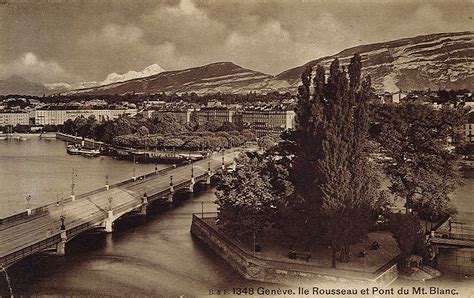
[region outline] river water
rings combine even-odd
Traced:
[[[218,256],[193,240],[189,232],[192,213],[199,213],[204,205],[204,211],[216,211],[214,202],[215,196],[211,190],[198,195],[192,200],[187,200],[178,207],[152,216],[146,219],[130,218],[118,223],[113,234],[91,234],[79,236],[67,245],[67,257],[63,258],[40,256],[35,256],[25,260],[8,269],[15,295],[108,295],[127,296],[131,295],[162,296],[204,296],[209,294],[209,290],[258,285],[244,279]],[[0,213],[4,215],[23,210],[26,205],[25,196],[32,195],[31,206],[36,206],[56,201],[59,195],[66,196],[70,195],[71,173],[73,167],[78,174],[75,178],[76,194],[104,186],[105,176],[109,174],[109,184],[130,178],[133,174],[133,166],[130,162],[113,160],[107,157],[91,158],[67,155],[64,142],[57,140],[41,140],[32,137],[26,141],[0,141],[0,160]],[[472,196],[474,189],[474,178],[469,178],[452,198],[462,211],[469,211],[466,216],[472,213]],[[153,171],[154,165],[135,164],[137,175]],[[0,280],[0,294],[8,295],[7,291]]]
[[[66,154],[66,142],[54,139],[40,139],[36,136],[28,136],[28,141],[9,140],[0,140],[0,198],[2,206],[0,213],[0,217],[25,210],[27,206],[26,196],[31,195],[30,203],[33,208],[39,206],[58,201],[62,197],[67,198],[71,193],[71,186],[74,174],[75,193],[78,194],[105,186],[107,175],[110,184],[129,179],[133,176],[133,163],[115,160],[109,157],[92,157],[74,156]],[[154,171],[155,165],[151,164],[135,164],[136,175],[142,174]],[[158,170],[166,166],[159,165]]]

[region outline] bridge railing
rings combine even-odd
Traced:
[[[68,238],[74,237],[75,236],[86,230],[90,229],[91,224],[89,223],[91,222],[88,222],[81,224],[66,231],[66,234]]]
[[[62,240],[60,234],[58,234],[53,236],[34,244],[19,250],[2,257],[0,257],[0,263],[3,267],[7,267],[8,265],[16,262],[26,257],[35,253],[51,247],[57,244]]]
[[[445,232],[435,232],[435,237],[445,239],[457,240],[468,241],[474,241],[474,234],[466,233],[458,233],[447,231],[443,231]]]

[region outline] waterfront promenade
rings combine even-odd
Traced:
[[[41,212],[24,217],[20,217],[12,221],[4,221],[0,226],[0,263],[1,267],[7,267],[28,256],[46,250],[51,250],[59,254],[64,254],[65,243],[82,232],[93,229],[100,229],[108,232],[112,231],[113,222],[125,214],[133,212],[146,213],[146,206],[156,200],[162,200],[164,196],[170,196],[175,191],[182,188],[192,191],[193,183],[202,180],[206,180],[209,176],[209,167],[212,172],[222,167],[222,160],[228,165],[240,152],[235,150],[224,155],[218,154],[211,156],[207,159],[166,171],[146,175],[132,179],[94,191],[85,195],[78,195],[73,201],[71,198],[39,208]],[[173,186],[170,185],[172,175]]]

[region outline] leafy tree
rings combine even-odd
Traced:
[[[238,165],[237,170],[232,173],[224,174],[221,182],[218,186],[216,191],[218,210],[218,224],[220,228],[231,236],[243,242],[250,243],[254,237],[258,237],[262,234],[263,230],[271,224],[274,210],[274,197],[272,191],[272,187],[268,176],[262,173],[261,164],[259,158],[252,158],[242,153],[236,161]]]
[[[204,141],[202,137],[188,136],[190,137],[185,138],[184,140],[184,144],[183,146],[188,149],[201,149],[204,145]]]
[[[399,265],[402,270],[406,270],[406,262],[413,252],[416,247],[416,245],[423,241],[424,237],[424,232],[423,227],[420,220],[416,214],[410,213],[403,214],[398,212],[397,214],[393,214],[390,220],[390,229],[393,235],[397,242],[401,252]]]
[[[163,141],[162,146],[167,147],[179,147],[183,145],[184,143],[182,139],[174,137],[168,137],[170,138],[165,138]]]
[[[164,135],[176,135],[182,133],[184,133],[188,131],[187,127],[178,120],[174,115],[170,113],[165,113],[162,117],[158,118],[156,118],[153,120],[156,125],[156,133]]]
[[[220,131],[224,131],[228,132],[230,131],[234,131],[238,130],[235,124],[231,122],[226,121],[225,123],[224,121],[219,129]]]
[[[73,120],[71,119],[69,119],[65,121],[62,128],[62,131],[67,134],[74,135],[75,135],[76,131],[76,127]]]
[[[74,124],[77,129],[77,132],[79,136],[84,137],[88,137],[90,133],[90,125],[87,119],[83,117],[78,117],[74,120]]]
[[[254,141],[256,140],[256,136],[255,133],[254,133],[250,131],[243,131],[241,135],[245,142],[250,141]]]
[[[373,131],[374,137],[380,144],[390,161],[385,164],[385,168],[391,182],[390,189],[393,194],[402,199],[418,213],[422,219],[434,221],[455,211],[450,202],[449,195],[459,183],[459,174],[457,164],[457,156],[448,146],[447,140],[455,134],[455,128],[463,122],[463,110],[446,109],[436,110],[428,106],[414,103],[376,107],[374,115],[376,125]]]
[[[261,149],[266,150],[267,150],[275,144],[275,140],[270,136],[264,136],[260,138],[259,138],[257,142],[258,145]]]
[[[205,123],[197,129],[200,131],[204,131],[215,132],[219,131],[221,127],[221,123],[215,120],[212,120]]]
[[[147,127],[145,126],[140,126],[137,131],[137,134],[140,136],[145,136],[149,135],[149,131]]]
[[[241,146],[243,144],[243,140],[237,136],[231,135],[230,134],[227,138],[228,143],[230,147],[234,147]]]
[[[119,117],[114,123],[113,132],[113,136],[127,135],[132,133],[134,128],[132,122],[129,117]]]

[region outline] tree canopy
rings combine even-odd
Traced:
[[[436,110],[429,106],[415,103],[407,103],[398,105],[375,106],[374,117],[374,125],[372,132],[375,140],[380,144],[382,152],[389,158],[385,164],[385,169],[391,183],[390,188],[391,192],[406,202],[407,206],[419,214],[422,219],[434,221],[455,211],[450,202],[449,195],[460,182],[457,161],[458,157],[447,141],[452,138],[456,138],[456,128],[463,123],[465,110],[448,108]]]

